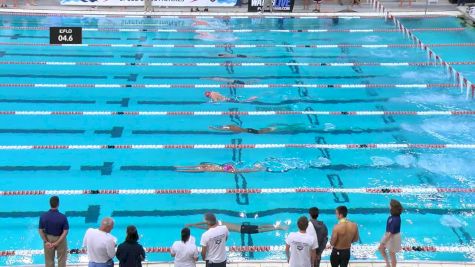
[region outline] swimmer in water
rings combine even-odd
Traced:
[[[224,131],[236,133],[264,134],[274,132],[289,132],[301,130],[306,128],[307,127],[303,124],[299,123],[300,124],[274,124],[270,126],[263,128],[259,129],[249,128],[245,128],[235,125],[212,126],[208,127],[213,130]]]
[[[225,125],[221,126],[210,126],[209,128],[213,130],[223,131],[227,131],[237,133],[244,133],[259,134],[263,134],[273,132],[278,128],[274,127],[268,127],[259,129],[249,128],[245,128],[235,125]]]
[[[258,98],[254,96],[244,100],[240,100],[236,98],[229,98],[223,95],[218,92],[212,91],[206,91],[205,94],[205,96],[211,100],[211,102],[217,103],[220,102],[227,102],[238,103],[251,102],[257,99]]]
[[[250,168],[243,168],[239,169],[233,164],[228,163],[226,164],[219,164],[203,162],[196,166],[176,166],[176,171],[179,172],[200,173],[207,172],[211,172],[234,173],[245,173],[258,172],[266,169],[260,164],[256,163]]]
[[[244,234],[254,234],[281,230],[284,231],[288,230],[288,225],[280,225],[280,223],[276,223],[275,225],[270,224],[258,225],[252,225],[248,223],[237,224],[225,222],[219,222],[219,224],[227,227],[230,232],[234,232]],[[186,227],[193,227],[201,229],[208,229],[207,222],[198,222],[200,223],[188,224],[187,223]]]
[[[217,57],[226,58],[248,58],[248,56],[247,55],[237,54],[227,54],[221,53],[217,55],[219,56]]]
[[[252,84],[257,83],[261,80],[257,79],[252,79],[245,81],[234,79],[222,77],[211,77],[209,78],[200,78],[202,79],[211,80],[219,82],[224,82],[226,83],[235,85],[240,84],[244,85],[245,84]]]

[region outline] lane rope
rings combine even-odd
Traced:
[[[150,67],[168,67],[172,66],[185,67],[217,67],[228,66],[251,67],[283,66],[304,66],[327,67],[340,67],[363,66],[399,67],[410,66],[443,66],[443,64],[436,62],[327,62],[295,62],[291,63],[285,62],[188,62],[184,63],[180,62],[82,62],[60,61],[0,61],[0,65],[40,65],[63,66],[127,66]],[[452,65],[475,65],[475,61],[458,61],[456,62],[448,62]]]
[[[453,193],[470,194],[475,193],[475,188],[448,188],[426,187],[402,187],[372,188],[334,188],[301,187],[297,188],[262,188],[240,189],[231,188],[201,189],[105,189],[83,190],[22,190],[0,191],[0,196],[22,196],[45,195],[192,195],[212,194],[216,195],[237,194],[290,194],[313,193],[341,193],[362,194],[385,195],[418,195],[422,194]]]
[[[175,33],[182,33],[186,32],[193,33],[252,33],[260,32],[259,33],[265,32],[276,33],[320,33],[333,32],[356,33],[383,32],[399,32],[399,29],[389,28],[357,29],[280,29],[166,29],[144,28],[88,28],[86,27],[81,29],[84,31],[103,32],[152,32]],[[9,30],[22,30],[49,31],[50,27],[45,27],[39,26],[35,27],[29,26],[0,26],[0,29]],[[450,28],[420,28],[410,29],[413,31],[427,32],[432,31],[446,32],[459,31],[463,31],[466,29],[462,27],[452,27]]]
[[[415,252],[434,253],[438,252],[449,253],[475,253],[475,248],[471,246],[456,245],[446,246],[435,246],[413,245],[403,245],[401,249],[405,252]],[[285,252],[285,245],[273,245],[271,246],[227,246],[226,249],[229,252]],[[44,255],[44,249],[24,249],[22,250],[6,250],[0,251],[0,257],[19,256],[25,256]],[[356,253],[360,252],[361,253],[368,252],[366,253],[376,252],[378,245],[352,245],[352,252]],[[170,253],[170,247],[147,247],[143,249],[148,253]],[[80,254],[85,254],[88,252],[84,249],[79,248],[77,249],[72,249],[68,250],[68,253],[73,255]],[[329,252],[331,249],[329,245],[324,249]],[[201,246],[197,249],[201,251]]]
[[[202,89],[221,88],[299,88],[337,88],[344,89],[367,88],[415,88],[457,88],[459,84],[449,84],[445,83],[437,84],[62,84],[52,83],[48,84],[38,83],[1,83],[0,87],[7,88],[29,87],[40,88],[154,88],[159,89],[174,88],[189,89],[198,88]]]
[[[460,116],[475,115],[475,110],[466,110],[438,111],[434,110],[430,111],[0,111],[0,116],[16,115],[19,116],[45,116],[49,115],[54,116],[227,116],[231,115],[250,116],[264,116],[287,115],[305,115],[354,116],[379,116],[383,115],[400,116]]]
[[[265,14],[257,13],[250,15],[246,12],[238,15],[232,14],[211,14],[201,15],[191,14],[181,15],[145,14],[142,12],[118,12],[115,14],[103,14],[95,11],[94,14],[84,14],[84,10],[79,13],[73,13],[57,12],[57,10],[52,10],[48,11],[44,10],[35,10],[35,11],[24,9],[11,10],[7,9],[0,9],[1,15],[32,16],[47,16],[70,17],[97,18],[153,18],[176,19],[250,19],[254,18],[277,19],[284,18],[307,19],[337,18],[344,19],[366,19],[382,18],[381,14],[373,13],[369,14],[367,13],[362,16],[357,16],[353,14],[344,16],[338,15],[333,15],[320,14],[320,16],[311,13],[305,14],[299,14],[293,13],[276,15],[274,14]],[[401,17],[414,18],[412,17],[423,18],[433,18],[454,17],[454,15],[447,14],[447,12],[443,12],[438,14],[424,14],[424,13],[415,15],[409,14],[399,16]]]
[[[453,68],[449,63],[444,60],[430,48],[430,46],[435,47],[434,45],[429,45],[425,44],[414,34],[412,30],[405,27],[397,17],[392,15],[392,13],[387,9],[384,6],[379,0],[367,0],[367,3],[370,3],[374,10],[383,14],[384,14],[386,20],[391,18],[397,29],[398,29],[408,38],[416,44],[418,48],[426,52],[430,60],[434,60],[435,62],[439,62],[445,66],[450,74],[454,77],[460,88],[461,92],[466,91],[466,98],[468,99],[471,93],[472,99],[475,95],[475,84],[465,77],[458,71]]]
[[[324,44],[320,45],[308,44],[110,44],[106,43],[98,44],[50,44],[48,43],[0,42],[0,45],[9,46],[53,46],[76,47],[133,47],[156,48],[414,48],[419,46],[416,44]],[[427,47],[471,47],[475,46],[475,43],[449,43],[445,44],[426,44]]]
[[[365,144],[314,144],[309,143],[305,144],[243,144],[239,145],[229,144],[137,144],[115,144],[103,145],[99,144],[79,145],[63,145],[59,144],[55,145],[0,145],[0,150],[100,150],[115,149],[120,150],[133,149],[148,150],[171,149],[258,149],[291,148],[324,149],[339,149],[343,150],[358,149],[379,149],[383,150],[392,149],[475,149],[475,144],[405,144],[399,143],[373,144],[369,143]]]

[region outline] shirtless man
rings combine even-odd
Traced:
[[[359,235],[358,228],[356,224],[347,220],[347,216],[348,210],[346,206],[340,206],[336,208],[336,216],[338,220],[338,224],[334,226],[330,242],[331,246],[333,247],[330,259],[332,267],[347,267],[350,259],[350,252],[352,243],[359,241]]]
[[[223,225],[227,227],[230,232],[233,232],[245,234],[254,234],[267,232],[283,230],[284,231],[288,229],[287,225],[282,226],[278,223],[274,225],[270,224],[258,225],[253,225],[246,223],[241,224],[237,224],[225,222],[220,222],[220,225]],[[208,229],[208,228],[205,222],[199,222],[201,223],[187,224],[186,227],[195,227],[201,229]]]

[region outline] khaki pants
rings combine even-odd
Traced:
[[[152,0],[144,0],[144,10],[145,12],[149,12],[153,11],[153,7]]]
[[[66,239],[65,239],[54,248],[50,249],[45,246],[44,247],[45,263],[45,267],[54,267],[55,265],[55,251],[57,257],[58,263],[58,267],[66,267],[67,253],[67,243]],[[52,243],[56,242],[59,238],[58,236],[46,235],[47,240],[51,243]]]

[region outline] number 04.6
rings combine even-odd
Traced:
[[[61,41],[66,41],[70,42],[73,41],[73,36],[71,35],[58,35],[58,41],[63,42]]]

